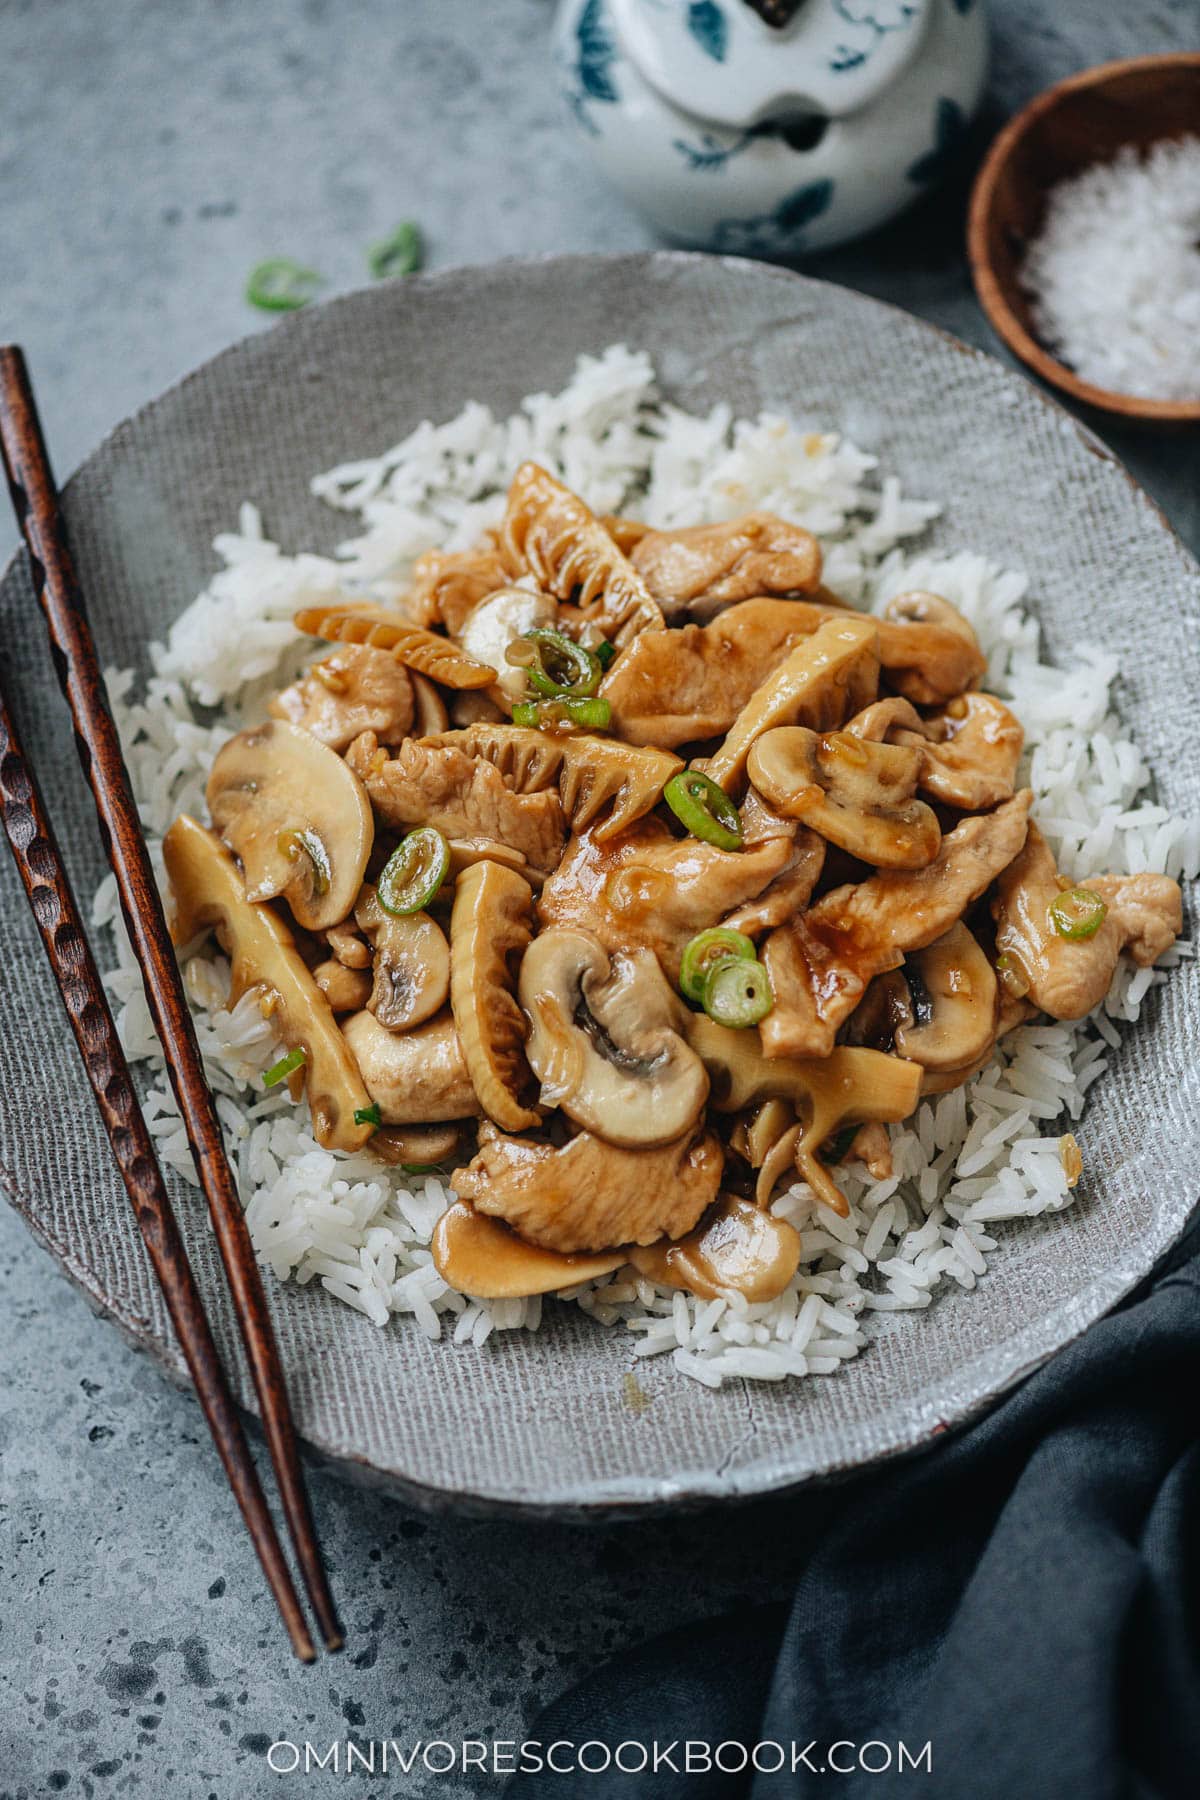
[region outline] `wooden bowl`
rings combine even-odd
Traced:
[[[1125,145],[1145,147],[1168,137],[1200,133],[1200,52],[1110,62],[1070,77],[1040,94],[1010,122],[993,143],[976,180],[971,199],[968,228],[968,255],[977,295],[993,327],[1010,349],[1041,377],[1077,401],[1132,420],[1181,423],[1200,423],[1200,400],[1171,401],[1147,399],[1107,390],[1086,382],[1044,348],[1035,335],[1030,301],[1019,280],[1026,244],[1039,232],[1050,187],[1096,162],[1109,160]]]

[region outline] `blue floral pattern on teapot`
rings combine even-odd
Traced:
[[[986,72],[986,27],[981,0],[802,0],[791,28],[767,27],[746,0],[561,0],[555,31],[555,59],[563,95],[600,168],[667,237],[698,247],[783,258],[837,244],[885,222],[955,169]]]

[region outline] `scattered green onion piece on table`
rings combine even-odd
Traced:
[[[773,1000],[767,971],[760,962],[741,959],[727,959],[710,968],[703,991],[703,1009],[716,1023],[735,1029],[744,1029],[758,1024],[772,1010]]]
[[[300,1046],[286,1053],[283,1057],[264,1073],[262,1078],[264,1087],[271,1089],[285,1081],[306,1062],[306,1051]]]
[[[722,850],[733,851],[741,849],[742,833],[740,817],[733,802],[717,784],[698,770],[688,769],[673,776],[664,786],[663,797],[672,811],[691,835]]]
[[[527,671],[530,683],[542,695],[554,698],[585,698],[594,694],[603,672],[598,655],[555,629],[537,628],[523,635],[535,648],[535,659]]]
[[[244,296],[254,306],[267,311],[285,311],[296,310],[311,302],[324,279],[318,272],[303,266],[290,258],[280,257],[263,260],[250,272]]]
[[[368,1107],[356,1109],[354,1113],[354,1123],[358,1125],[370,1125],[377,1128],[382,1124],[381,1110],[378,1103],[371,1103]]]
[[[423,826],[407,834],[387,862],[377,884],[377,897],[382,910],[394,916],[406,916],[420,911],[430,904],[442,886],[449,868],[449,846],[443,834],[433,826]]]
[[[282,854],[294,861],[301,855],[307,856],[313,867],[313,889],[319,896],[328,892],[331,879],[331,868],[325,846],[317,834],[307,829],[293,829],[281,833],[277,841],[277,847]]]
[[[578,728],[600,730],[606,729],[611,724],[611,705],[607,699],[596,697],[577,698],[566,696],[538,701],[517,702],[513,707],[512,720],[515,725],[548,730]]]
[[[1050,903],[1049,912],[1052,924],[1058,935],[1068,940],[1079,941],[1089,939],[1099,931],[1107,915],[1107,905],[1099,894],[1084,887],[1073,887],[1062,892]]]
[[[756,946],[749,937],[731,928],[713,927],[701,932],[691,939],[684,950],[680,965],[679,986],[684,997],[702,1005],[706,981],[713,967],[725,961],[755,961],[757,957]]]
[[[413,221],[403,221],[389,237],[368,248],[367,259],[371,275],[377,279],[408,275],[419,271],[424,261],[424,244],[419,226]]]

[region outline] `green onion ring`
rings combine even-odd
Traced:
[[[1101,896],[1092,890],[1082,887],[1072,887],[1062,892],[1050,903],[1048,911],[1053,928],[1059,936],[1072,941],[1088,940],[1098,932],[1105,920],[1108,908]]]
[[[601,730],[607,729],[611,722],[611,703],[605,698],[564,696],[559,698],[536,701],[517,702],[512,708],[512,720],[515,725],[553,731],[558,730],[584,729]]]
[[[734,803],[716,783],[696,769],[687,769],[673,776],[664,787],[663,798],[688,832],[695,837],[725,851],[738,851],[742,844],[741,821]]]
[[[615,646],[606,639],[603,639],[593,647],[594,653],[601,665],[602,669],[607,670],[616,657],[617,652]]]
[[[367,253],[368,267],[373,278],[380,279],[407,275],[417,272],[422,266],[424,259],[424,244],[419,226],[412,220],[402,222],[389,237],[371,246]]]
[[[773,1008],[773,997],[766,968],[759,962],[731,958],[718,963],[709,970],[703,993],[704,1011],[717,1023],[735,1029],[744,1029],[758,1024]]]
[[[535,647],[535,660],[527,671],[530,682],[537,692],[550,698],[583,698],[594,695],[604,671],[596,653],[556,630],[543,627],[528,631],[523,636]]]
[[[756,946],[748,936],[730,928],[714,927],[698,933],[685,947],[680,965],[679,986],[684,996],[691,1001],[703,1004],[704,988],[710,972],[719,963],[729,961],[755,961],[757,957]]]
[[[424,826],[409,832],[388,860],[377,884],[377,898],[382,909],[395,917],[415,914],[431,903],[441,887],[449,868],[449,846],[443,834],[433,826]]]
[[[264,1087],[271,1089],[285,1081],[306,1062],[306,1050],[302,1047],[297,1047],[287,1052],[283,1057],[264,1073],[262,1078]]]
[[[285,256],[263,260],[250,272],[244,294],[249,303],[263,310],[286,311],[299,309],[310,302],[324,278],[318,273]]]
[[[379,1104],[373,1102],[368,1107],[355,1109],[354,1114],[354,1123],[358,1125],[370,1125],[377,1128],[381,1126],[382,1122],[381,1110]]]

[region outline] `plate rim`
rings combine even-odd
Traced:
[[[310,1429],[300,1433],[304,1451],[355,1484],[389,1492],[425,1513],[605,1525],[780,1499],[815,1485],[847,1481],[903,1458],[923,1454],[979,1417],[1118,1305],[1151,1273],[1183,1236],[1200,1198],[1187,1199],[1182,1188],[1175,1206],[1160,1213],[1148,1241],[1070,1297],[1072,1328],[1062,1334],[1063,1303],[1031,1323],[997,1354],[1003,1363],[982,1392],[963,1398],[963,1370],[910,1397],[888,1419],[885,1444],[863,1461],[845,1457],[799,1474],[752,1475],[743,1487],[708,1472],[687,1471],[685,1492],[658,1478],[625,1475],[596,1486],[593,1498],[538,1499],[489,1490],[485,1481],[450,1489],[373,1462],[370,1458]],[[1200,565],[1162,507],[1096,431],[1017,367],[890,301],[796,270],[747,258],[669,249],[518,256],[398,277],[331,297],[234,341],[173,381],[111,427],[73,469],[60,488],[65,500],[99,455],[116,452],[147,416],[223,365],[236,362],[271,331],[302,341],[316,321],[383,289],[422,290],[487,279],[498,270],[555,269],[577,277],[596,267],[623,264],[639,274],[663,267],[718,266],[742,276],[836,294],[928,335],[944,347],[999,375],[1072,431],[1084,450],[1118,473],[1167,538],[1184,566],[1200,577]],[[195,1392],[173,1336],[158,1334],[106,1288],[81,1251],[57,1239],[11,1171],[0,1165],[0,1189],[33,1236],[100,1315],[114,1324],[132,1348],[147,1352],[173,1385]],[[28,553],[19,544],[0,572],[6,582]],[[256,1407],[239,1402],[244,1416],[261,1430]]]

